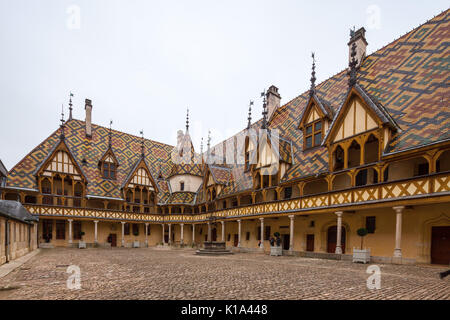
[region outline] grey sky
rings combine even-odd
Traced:
[[[284,104],[309,88],[311,51],[316,51],[318,83],[345,68],[347,64],[349,27],[366,26],[369,53],[373,52],[448,8],[448,1],[230,1],[186,1],[88,0],[84,1],[44,0],[0,0],[0,138],[0,157],[9,170],[59,125],[62,102],[67,116],[68,91],[74,92],[74,117],[84,121],[84,98],[93,100],[93,122],[106,127],[113,118],[115,129],[138,135],[140,130],[144,128],[145,137],[170,144],[176,144],[176,130],[185,128],[186,106],[190,109],[191,126],[190,131],[198,151],[201,136],[207,137],[207,131],[211,128],[213,145],[246,126],[249,99],[255,100],[253,119],[259,118],[261,113],[260,92],[274,83],[279,89]],[[80,29],[73,29],[73,14],[66,12],[73,4],[80,8]],[[380,12],[379,20],[374,19],[374,8]]]

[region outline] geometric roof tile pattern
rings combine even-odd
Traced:
[[[373,103],[374,108],[394,126],[398,129],[383,153],[385,155],[450,139],[449,76],[450,72],[450,9],[440,14],[368,56],[362,62],[357,74],[357,84]],[[108,148],[108,129],[94,124],[92,139],[85,138],[84,121],[72,120],[66,123],[66,143],[88,180],[87,195],[120,198],[120,187],[136,162],[141,156],[141,138],[116,131],[112,131],[112,149],[119,163],[116,181],[103,180],[97,163]],[[270,120],[269,127],[279,129],[279,135],[282,139],[280,154],[291,166],[282,178],[282,182],[327,172],[328,168],[328,150],[322,146],[303,151],[303,135],[298,126],[310,97],[308,90],[277,109]],[[145,159],[153,177],[157,177],[159,203],[170,203],[170,200],[177,201],[188,193],[177,195],[172,194],[166,179],[174,173],[204,174],[201,165],[190,167],[174,166],[170,156],[174,147],[150,140],[145,140]],[[57,130],[33,150],[9,172],[7,186],[36,189],[36,179],[33,173],[46,158],[59,139],[59,131]],[[347,70],[344,70],[315,86],[315,95],[335,119],[349,91]],[[244,165],[238,165],[226,165],[226,169],[217,169],[212,176],[225,184],[219,196],[231,195],[252,188],[252,173],[244,171]],[[190,203],[204,201],[202,196],[199,192]],[[261,127],[261,119],[253,124],[252,128],[257,129]],[[226,140],[235,139],[236,135]],[[227,143],[220,142],[221,147]]]

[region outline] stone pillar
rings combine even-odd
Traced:
[[[342,218],[343,212],[341,211],[337,211],[339,212],[335,212],[335,213],[337,217],[337,233],[336,246],[335,253],[338,254],[342,254],[342,246],[341,248],[342,240]]]
[[[73,219],[68,219],[69,225],[69,236],[68,243],[71,244],[73,243],[72,226]]]
[[[149,223],[145,223],[145,246],[148,247],[148,229]]]
[[[222,227],[222,240],[220,241],[225,242],[225,221],[221,221]]]
[[[180,229],[181,227],[180,234],[180,244],[183,244],[184,242],[184,224],[182,224],[184,223],[180,224]]]
[[[241,219],[239,219],[237,220],[238,224],[238,246],[240,249],[241,245]]]
[[[211,235],[212,236],[211,224],[208,220],[207,225],[208,225],[207,236],[207,241],[210,242],[211,242],[211,237],[212,239]]]
[[[405,207],[403,206],[396,206],[398,207],[393,207],[396,213],[396,226],[395,241],[394,258],[400,258],[402,257],[401,244],[402,222],[402,213]]]
[[[170,246],[172,243],[172,231],[171,224],[168,224],[169,228],[168,231],[169,229],[169,238],[168,242]]]
[[[264,218],[259,218],[260,222],[260,231],[261,237],[260,242],[260,246],[259,248],[263,250],[264,248]]]
[[[122,247],[125,247],[124,231],[124,227],[126,222],[121,222],[122,226],[122,239],[121,241]]]
[[[195,244],[195,224],[192,224],[192,243]]]
[[[293,251],[294,247],[294,215],[289,215],[290,221],[290,238],[289,251]]]
[[[164,223],[160,224],[162,225],[162,242],[164,246],[165,244],[165,227]]]
[[[99,221],[97,220],[92,221],[94,222],[94,243],[97,244],[98,242],[98,223]]]

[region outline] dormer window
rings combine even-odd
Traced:
[[[321,145],[323,128],[322,119],[317,120],[312,123],[307,125],[306,126],[304,130],[304,139],[305,143],[304,148],[307,149]]]
[[[114,163],[108,162],[105,161],[103,164],[103,178],[108,179],[115,180],[116,176],[116,167]]]

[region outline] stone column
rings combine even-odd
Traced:
[[[222,242],[225,242],[225,221],[221,221],[222,227]]]
[[[164,246],[165,244],[165,227],[164,223],[160,224],[162,225],[162,242]]]
[[[264,249],[264,218],[259,218],[260,222],[260,231],[261,237],[260,242],[261,240],[260,245],[260,249]]]
[[[290,221],[290,238],[289,251],[293,251],[294,247],[294,215],[289,215]]]
[[[145,223],[145,246],[148,247],[148,229],[149,223]]]
[[[122,226],[122,239],[121,241],[122,247],[125,247],[124,231],[124,227],[126,222],[121,222]]]
[[[207,236],[207,241],[210,242],[211,242],[211,235],[212,231],[211,228],[211,224],[208,220],[207,224],[208,226],[207,230],[208,228],[207,233],[208,231]]]
[[[192,243],[195,244],[195,224],[192,224]]]
[[[169,229],[169,238],[168,242],[170,246],[172,243],[172,238],[171,234],[172,236],[171,224],[168,224],[169,228],[168,231]]]
[[[73,243],[72,226],[73,219],[68,219],[69,225],[69,236],[68,243],[71,244]]]
[[[94,243],[97,244],[98,242],[98,223],[99,221],[97,220],[92,221],[94,222]]]
[[[238,224],[238,246],[240,249],[241,245],[241,219],[239,219],[237,220]]]
[[[403,206],[396,206],[398,207],[393,207],[396,213],[396,225],[395,242],[394,257],[396,258],[400,258],[402,257],[401,244],[402,222],[402,213],[405,207]]]
[[[337,211],[339,212],[335,212],[335,213],[337,217],[337,233],[336,246],[335,253],[338,254],[342,254],[342,246],[341,248],[342,240],[342,218],[343,212],[341,211]]]
[[[184,223],[180,224],[180,229],[181,227],[180,234],[180,244],[183,244],[184,242],[184,224],[182,224]]]

